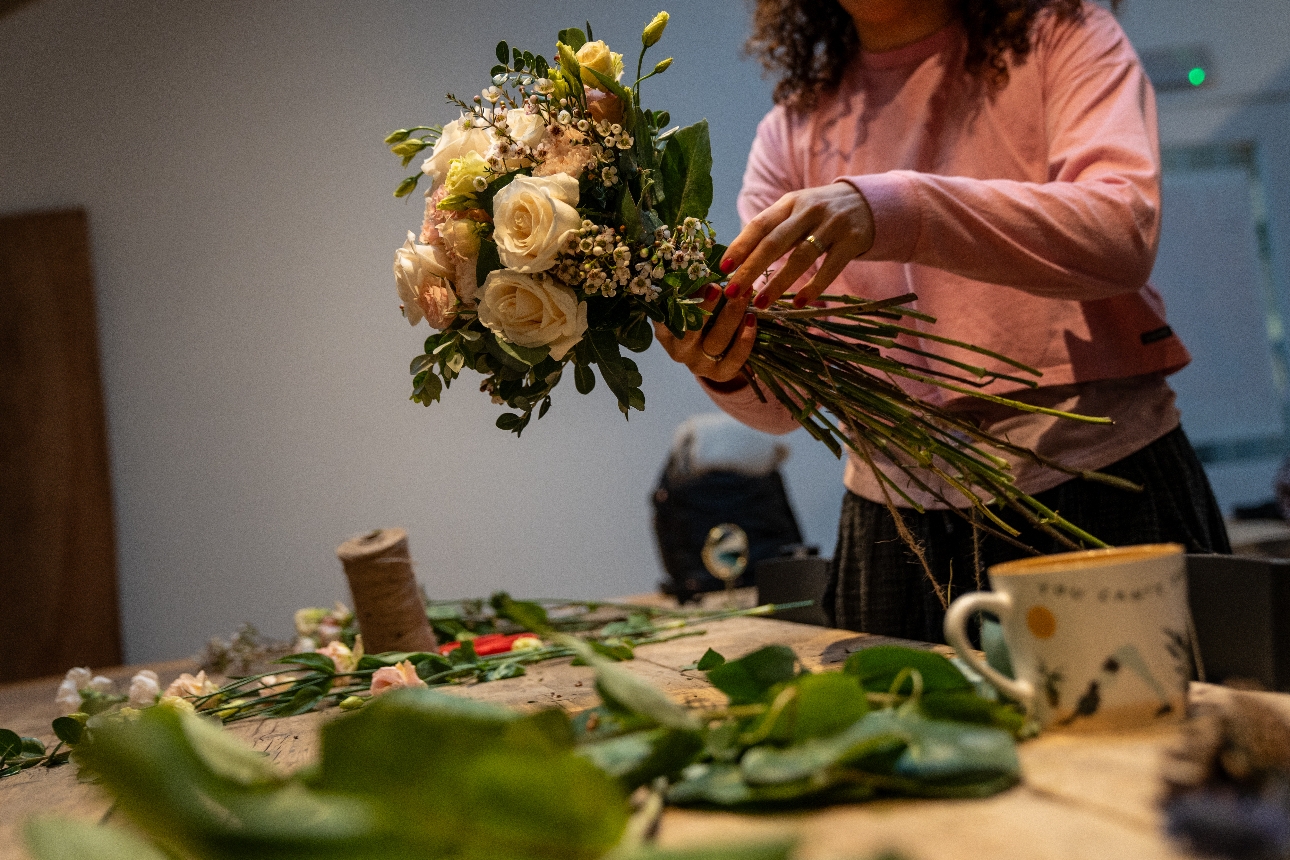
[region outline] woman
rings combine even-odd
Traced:
[[[1114,418],[1114,426],[1091,425],[998,409],[935,390],[917,393],[972,416],[983,428],[1072,467],[1105,471],[1143,485],[1139,494],[1014,460],[1017,485],[1069,519],[1112,545],[1176,540],[1195,552],[1230,551],[1219,510],[1180,424],[1166,377],[1190,359],[1166,323],[1162,300],[1147,282],[1158,242],[1160,174],[1153,93],[1123,32],[1109,11],[1075,0],[759,0],[750,48],[780,78],[775,107],[759,125],[738,203],[745,225],[721,264],[730,277],[724,306],[706,329],[679,340],[659,331],[671,356],[689,367],[722,409],[757,428],[781,434],[797,427],[785,408],[761,402],[740,374],[756,335],[748,304],[763,308],[793,288],[799,307],[829,290],[874,298],[917,292],[919,309],[938,317],[935,332],[1002,352],[1044,372],[1039,389],[1017,391],[1000,382],[988,390],[1046,406]],[[839,627],[939,642],[945,598],[979,585],[982,568],[1025,551],[998,538],[982,537],[932,496],[910,490],[927,511],[898,510],[924,559],[907,549],[881,484],[858,458],[850,458],[829,605]],[[1045,553],[1065,549],[1040,531],[1025,529],[1021,540]],[[713,288],[704,307],[716,308],[721,293]],[[899,481],[894,466],[878,464]]]

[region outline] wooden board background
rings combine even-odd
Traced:
[[[58,673],[73,665],[110,666],[122,661],[106,432],[99,368],[95,307],[87,215],[78,210],[0,217],[0,600],[6,625],[0,683]]]

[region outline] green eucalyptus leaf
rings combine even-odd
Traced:
[[[708,648],[703,655],[697,662],[695,667],[699,670],[706,672],[719,666],[724,664],[726,661],[725,657],[711,648]]]
[[[603,771],[618,779],[629,791],[660,776],[669,776],[677,773],[692,762],[703,749],[703,741],[700,733],[660,727],[646,731],[640,731],[601,741],[580,745],[577,753],[586,758]]]
[[[73,745],[80,743],[84,734],[85,727],[83,722],[71,716],[64,716],[55,719],[51,725],[57,738],[65,744]]]
[[[21,741],[21,754],[28,756],[42,756],[46,754],[46,748],[44,743],[35,737],[22,736]]]
[[[569,727],[559,725],[562,716],[525,717],[503,708],[426,689],[402,689],[377,697],[362,709],[326,724],[322,730],[322,757],[313,786],[325,792],[338,792],[387,804],[396,837],[420,848],[420,856],[452,857],[473,860],[502,857],[530,860],[553,856],[552,847],[558,845],[558,855],[573,860],[594,860],[617,844],[627,820],[626,796],[614,780],[568,749]]]
[[[847,730],[829,737],[811,738],[784,748],[767,745],[753,747],[742,758],[739,767],[744,778],[751,784],[790,784],[805,781],[814,782],[817,790],[824,790],[839,775],[835,770],[844,764],[862,765],[869,760],[891,761],[892,755],[902,753],[908,743],[908,732],[903,725],[894,725],[879,713],[873,713],[851,725]]]
[[[27,848],[35,860],[170,860],[171,856],[159,850],[142,838],[120,828],[59,817],[41,817],[30,820],[25,827],[24,834]]]
[[[547,611],[539,604],[533,602],[515,600],[505,591],[493,594],[490,598],[490,604],[498,616],[512,621],[527,631],[543,634],[551,629]]]
[[[1025,715],[1016,705],[987,699],[974,692],[934,692],[922,695],[917,705],[928,718],[986,725],[1005,730],[1015,735],[1021,731],[1025,722]]]
[[[663,692],[639,677],[597,653],[583,640],[562,634],[553,637],[556,642],[572,650],[596,671],[596,687],[606,707],[616,711],[645,718],[658,725],[686,731],[697,731],[702,727],[697,717],[687,709],[673,701]]]
[[[22,738],[17,733],[7,729],[0,729],[0,759],[4,759],[19,754],[22,749]]]
[[[499,62],[504,65],[508,64],[510,60],[510,49],[506,41],[503,40],[498,43],[495,52]]]
[[[917,670],[921,677],[923,693],[936,692],[973,691],[973,687],[963,674],[946,658],[931,651],[888,645],[862,649],[851,654],[846,661],[843,671],[858,678],[865,689],[872,692],[888,692],[900,674],[907,669]],[[906,679],[898,692],[908,694],[912,688],[912,681]]]
[[[750,729],[750,734],[763,736],[778,742],[797,742],[816,737],[826,737],[840,733],[865,716],[869,710],[866,694],[854,677],[837,672],[828,672],[819,674],[801,675],[771,691],[767,697],[775,701],[781,692],[791,688],[785,706],[776,712],[768,712],[760,723]]]
[[[726,662],[708,671],[707,679],[729,697],[731,704],[750,704],[762,701],[774,686],[790,680],[796,676],[797,657],[789,647],[774,644],[754,651],[740,659]]]

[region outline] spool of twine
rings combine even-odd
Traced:
[[[429,651],[437,646],[436,636],[429,624],[411,565],[406,531],[399,528],[374,530],[346,541],[336,549],[348,580],[365,648],[370,653],[393,651]]]

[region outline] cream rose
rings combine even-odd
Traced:
[[[579,197],[578,180],[563,173],[546,177],[517,176],[494,197],[495,238],[501,263],[509,268],[526,273],[537,273],[551,268],[563,241],[568,233],[579,228],[582,220],[576,209]]]
[[[547,132],[545,123],[540,115],[535,113],[530,113],[521,108],[507,110],[505,114],[509,136],[515,141],[533,149],[547,137]]]
[[[447,252],[439,246],[415,244],[413,234],[409,231],[405,245],[396,251],[394,271],[398,296],[402,302],[405,315],[411,325],[416,325],[423,317],[435,329],[442,330],[450,323],[455,313],[456,299],[449,280],[455,271],[455,265],[448,259]]]
[[[544,276],[533,276],[510,270],[495,270],[488,275],[484,283],[478,313],[480,321],[494,332],[517,345],[533,348],[550,346],[550,357],[558,361],[581,340],[587,328],[587,302],[579,302],[573,290]]]
[[[592,69],[616,81],[620,79],[623,72],[622,55],[611,51],[602,40],[587,42],[576,52],[576,58],[582,67],[581,76],[584,84],[595,89],[605,89],[600,81],[586,69]]]
[[[474,128],[468,115],[463,114],[462,118],[446,125],[430,156],[422,163],[422,172],[432,180],[431,192],[442,183],[446,177],[452,161],[470,152],[484,153],[491,144],[490,134],[488,128]]]

